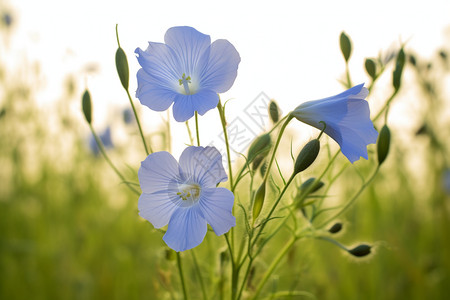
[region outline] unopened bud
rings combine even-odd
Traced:
[[[348,62],[349,59],[352,51],[352,46],[351,42],[349,38],[345,33],[346,32],[342,32],[340,36],[340,48],[346,62]]]
[[[260,155],[264,157],[267,155],[270,150],[271,146],[271,138],[269,133],[265,133],[255,139],[249,148],[247,158],[248,162],[252,162],[256,157]]]
[[[366,71],[368,74],[372,79],[373,81],[376,77],[376,65],[373,59],[369,59],[369,58],[365,60],[365,67]]]
[[[260,214],[264,203],[266,188],[266,183],[264,180],[263,182],[257,191],[255,195],[255,199],[254,201],[252,214],[253,218],[253,221],[257,219],[257,218]]]
[[[356,257],[363,257],[369,255],[371,252],[371,246],[366,244],[362,244],[350,250],[348,250],[348,254],[349,253]]]
[[[169,261],[175,261],[176,257],[176,252],[174,250],[170,249],[165,249],[165,259]]]
[[[312,140],[306,144],[300,152],[297,158],[295,163],[293,175],[295,175],[303,171],[309,167],[315,160],[320,150],[320,143],[318,139],[314,139]]]
[[[309,188],[309,190],[308,194],[316,192],[318,190],[324,186],[324,184],[322,181],[318,182],[314,182],[317,180],[313,177],[311,178],[310,178],[301,184],[303,185],[300,186],[300,190],[302,194],[306,192]]]
[[[387,125],[384,125],[380,131],[377,143],[378,162],[380,166],[385,160],[389,152],[390,144],[390,131]]]
[[[122,48],[119,47],[116,52],[115,58],[116,66],[116,67],[121,83],[125,90],[128,90],[129,82],[129,70],[127,58],[125,53]]]
[[[270,119],[271,119],[273,123],[277,123],[279,120],[280,113],[279,110],[277,103],[273,100],[271,100],[269,106],[269,113]]]
[[[338,223],[340,222],[336,223],[328,230],[328,231],[333,234],[335,234],[341,231],[343,226],[342,223]]]
[[[92,120],[92,110],[91,99],[90,94],[88,90],[86,90],[83,95],[82,98],[82,109],[87,122],[90,124],[91,124]]]
[[[398,90],[400,88],[401,84],[401,79],[405,62],[405,53],[402,47],[399,52],[397,56],[396,65],[395,69],[393,73],[393,86],[395,90]]]

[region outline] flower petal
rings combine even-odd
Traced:
[[[239,54],[233,45],[226,40],[220,39],[222,40],[216,40],[211,46],[210,52],[204,54],[209,56],[208,64],[200,76],[201,80],[200,87],[212,90],[218,93],[222,93],[228,91],[231,87],[236,79],[238,66],[241,60]]]
[[[202,60],[202,54],[209,49],[211,42],[210,36],[202,33],[191,27],[183,26],[181,27],[173,27],[167,30],[164,38],[165,42],[176,54],[181,64],[182,68],[180,76],[185,72],[187,76],[196,77],[199,69],[203,69],[206,61]]]
[[[169,222],[168,229],[163,238],[163,239],[170,248],[178,252],[194,248],[202,242],[207,232],[207,225],[206,221],[203,217],[198,204],[190,207],[181,207],[175,210]]]
[[[138,176],[142,192],[150,194],[156,192],[167,191],[174,183],[180,177],[178,164],[171,154],[165,151],[151,153],[141,164],[141,166],[138,172]]]
[[[213,91],[209,90],[202,90],[197,93],[192,95],[186,95],[180,94],[176,95],[175,99],[175,103],[173,109],[173,113],[175,120],[179,122],[183,122],[189,119],[193,116],[196,110],[200,115],[204,115],[208,111],[216,107],[219,101],[218,94]]]
[[[140,69],[137,74],[138,87],[136,92],[136,96],[140,101],[144,105],[155,111],[162,111],[167,110],[174,101],[177,94],[174,91],[156,83],[153,77],[146,73],[144,69]]]
[[[227,176],[223,167],[222,160],[222,156],[218,150],[214,147],[198,147],[192,146],[185,149],[181,155],[179,161],[181,178],[185,181],[192,181],[200,184],[202,188],[213,188],[220,182],[227,180]]]
[[[236,224],[236,220],[232,213],[232,209],[234,201],[234,196],[232,192],[225,188],[209,188],[203,189],[199,203],[202,213],[206,220],[208,224],[210,224],[214,231],[218,236],[223,234],[229,231],[232,226],[233,228]]]
[[[138,203],[139,215],[145,219],[152,223],[155,228],[160,228],[168,224],[171,217],[174,211],[179,207],[178,203],[182,201],[177,195],[169,190],[150,194],[144,193],[140,196]]]

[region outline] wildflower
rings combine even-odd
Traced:
[[[218,105],[219,98],[218,93],[223,93],[230,89],[235,80],[240,59],[239,54],[231,43],[226,40],[217,40],[211,44],[210,36],[201,33],[190,27],[171,27],[165,34],[165,44],[150,42],[148,48],[144,51],[139,48],[135,50],[138,61],[142,68],[137,73],[138,86],[136,96],[142,104],[156,111],[163,111],[168,109],[173,102],[173,115],[176,121],[183,122],[191,118],[196,110],[201,116]]]
[[[216,187],[218,183],[228,180],[222,164],[222,156],[215,147],[200,147],[190,146],[183,151],[178,163],[170,153],[163,151],[150,154],[141,164],[138,175],[142,192],[138,202],[139,214],[152,223],[155,228],[160,228],[168,224],[168,227],[163,239],[169,247],[178,252],[197,247],[203,240],[207,231],[207,223],[210,224],[216,235],[221,235],[229,231],[236,223],[235,218],[231,213],[234,200],[234,194],[226,188]]]
[[[378,134],[374,127],[370,117],[370,112],[368,104],[365,99],[369,91],[360,84],[340,94],[319,100],[304,102],[294,110],[291,114],[300,121],[323,130],[325,122],[325,128],[324,132],[337,142],[340,146],[342,152],[352,164],[361,157],[368,159],[367,146],[369,144],[376,143]]]
[[[111,135],[111,131],[110,127],[107,127],[99,136],[99,138],[102,143],[104,148],[106,149],[113,148],[114,146],[112,142]],[[100,151],[93,135],[92,134],[89,140],[89,147],[93,154],[96,156],[98,155]]]

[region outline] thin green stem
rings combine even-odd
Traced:
[[[141,125],[135,107],[128,89],[126,89],[126,92],[132,108],[133,112],[135,116],[136,122],[137,123],[140,134],[145,150],[146,154],[153,153],[153,151],[150,144],[148,149],[147,144],[145,140]],[[149,147],[150,148],[150,151],[149,153]]]
[[[278,254],[264,274],[263,278],[262,278],[257,287],[255,293],[251,299],[258,299],[258,297],[262,289],[269,278],[282,259],[286,254],[292,247],[294,245],[298,238],[294,236],[293,236],[284,247]]]
[[[293,117],[292,115],[289,115],[286,120],[283,124],[280,130],[275,144],[272,153],[272,155],[266,169],[264,178],[263,182],[267,182],[268,176],[269,176],[271,167],[275,158],[276,152],[280,143],[281,139],[285,129],[290,121],[294,118]]]
[[[182,287],[183,295],[185,300],[188,300],[188,296],[187,295],[185,283],[182,266],[180,253],[178,252],[176,252],[177,258],[177,263],[179,274],[180,279]]]
[[[229,144],[227,130],[226,125],[226,120],[224,112],[224,108],[222,105],[220,99],[217,107],[218,107],[220,118],[225,140],[225,144],[227,153],[227,157],[229,173],[229,177],[230,187],[233,187],[233,178],[231,161],[231,157]]]
[[[206,300],[208,299],[205,287],[201,273],[201,271],[199,267],[198,262],[195,255],[194,249],[190,249],[192,250],[190,252],[194,263],[194,267],[196,274],[197,272],[197,277],[198,277],[202,292],[203,299]]]
[[[193,145],[194,143],[192,133],[189,126],[188,119],[185,123],[187,128],[188,133],[190,142],[190,145]]]
[[[373,123],[374,122],[383,115],[383,113],[390,105],[390,104],[397,94],[398,93],[398,89],[397,91],[396,89],[386,102],[384,106],[383,107],[373,119]]]
[[[114,165],[107,155],[102,143],[92,126],[93,125],[89,123],[89,127],[93,135],[97,145],[104,158],[117,175],[122,181],[124,183],[128,186],[130,190],[132,190],[135,194],[140,195],[141,193],[133,187],[133,185],[127,181],[117,168]]]
[[[375,177],[379,171],[380,165],[378,165],[371,177],[364,183],[358,191],[352,198],[351,200],[347,202],[345,206],[340,209],[342,210],[339,211],[331,217],[329,218],[320,225],[316,227],[318,228],[322,228],[328,224],[330,222],[338,217],[348,209],[356,200],[365,189],[372,181]]]
[[[198,113],[199,112],[195,111],[195,120],[196,132],[197,142],[197,146],[200,146],[200,138],[199,133],[198,118]]]
[[[231,244],[228,237],[228,233],[227,232],[224,236],[226,240],[230,256],[232,266],[231,271],[231,300],[235,300],[237,292],[237,288],[239,272],[239,268],[236,268],[236,264],[233,253]]]

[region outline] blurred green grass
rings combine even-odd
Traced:
[[[1,69],[2,98],[0,102],[0,274],[0,299],[163,299],[180,298],[180,290],[174,290],[178,283],[175,265],[161,238],[161,234],[137,215],[137,198],[115,176],[102,159],[90,153],[80,127],[85,125],[63,107],[72,102],[78,106],[79,96],[72,85],[53,111],[44,111],[35,104],[36,82],[9,79]],[[428,103],[421,119],[428,126],[426,135],[421,134],[409,137],[409,144],[404,144],[397,131],[393,130],[394,142],[388,161],[382,168],[382,172],[343,218],[345,231],[339,234],[339,239],[345,246],[365,242],[376,245],[374,254],[365,259],[356,259],[325,242],[310,239],[299,241],[267,285],[266,291],[296,289],[310,292],[320,299],[445,299],[450,292],[450,199],[441,182],[449,141],[442,138],[442,126],[434,120],[437,101]],[[196,251],[210,297],[218,299],[217,287],[228,289],[220,284],[221,275],[229,263],[207,255],[212,246],[223,243],[222,239],[208,233],[206,240]],[[337,182],[343,199],[353,194],[358,176],[350,170]],[[275,243],[264,250],[264,257],[270,260],[282,246],[286,236],[281,234]],[[191,268],[187,268],[188,290],[199,295],[198,280]],[[428,82],[423,78],[415,85],[426,87],[425,97],[431,95]],[[255,278],[265,269],[264,260],[256,263]],[[422,163],[420,168],[411,167],[411,156],[416,156]],[[418,182],[415,172],[426,174],[424,182]],[[192,257],[186,252],[186,265],[192,266]],[[50,128],[49,118],[59,125]],[[136,174],[128,174],[136,180]]]

